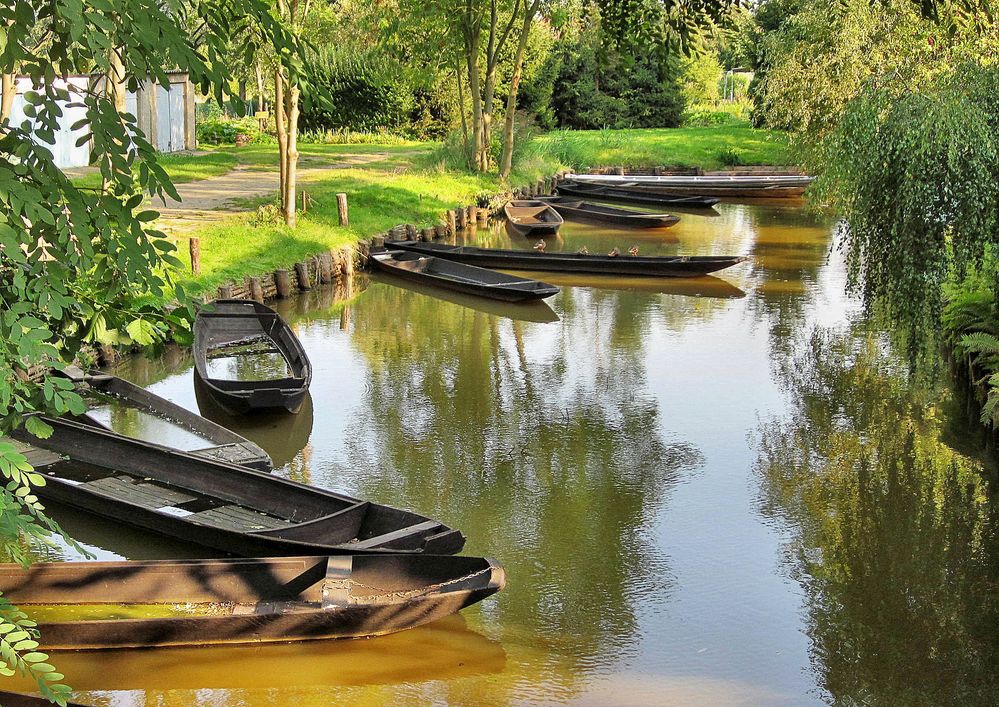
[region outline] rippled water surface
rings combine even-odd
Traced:
[[[278,304],[303,341],[315,368],[310,400],[299,415],[227,419],[194,389],[191,358],[182,351],[127,362],[115,372],[236,429],[269,451],[280,475],[436,517],[467,534],[466,553],[496,556],[508,570],[506,591],[455,617],[418,630],[374,640],[256,647],[65,654],[55,660],[85,702],[104,705],[294,705],[427,703],[488,704],[572,701],[587,704],[987,704],[999,693],[999,545],[992,491],[949,395],[910,383],[886,352],[884,338],[863,332],[861,311],[844,293],[844,268],[830,245],[832,226],[794,205],[777,203],[720,205],[711,215],[685,213],[674,229],[627,233],[570,223],[548,249],[604,251],[637,245],[643,254],[748,254],[750,261],[707,279],[649,280],[534,274],[563,288],[544,305],[508,306],[362,275],[348,289],[318,291]],[[100,558],[205,557],[209,552],[56,507],[56,518]],[[117,409],[101,413],[123,431],[190,448],[184,433]],[[481,246],[529,248],[534,244],[495,225],[468,238]]]

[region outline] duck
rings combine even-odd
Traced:
[[[544,252],[546,247],[546,242],[543,240],[539,240],[533,247],[534,250],[540,252]]]
[[[616,257],[620,255],[620,251],[616,246],[613,250],[608,253],[609,258],[610,257]]]
[[[630,255],[634,257],[639,255],[639,249],[637,245],[635,245],[630,248],[628,252],[629,254]]]

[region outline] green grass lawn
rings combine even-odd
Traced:
[[[181,276],[180,280],[193,292],[211,292],[221,283],[275,270],[323,251],[356,242],[401,223],[434,224],[447,209],[469,204],[506,188],[495,174],[481,175],[449,169],[437,143],[341,145],[309,144],[300,145],[302,175],[298,189],[307,191],[313,202],[308,213],[300,216],[298,229],[292,230],[257,213],[219,214],[219,223],[197,228],[189,234],[201,238],[202,272],[198,277]],[[742,164],[784,164],[787,158],[783,136],[741,125],[719,127],[656,130],[558,131],[535,138],[523,151],[523,159],[510,180],[511,186],[526,185],[566,167],[670,165],[699,166],[708,169],[719,167],[734,153]],[[277,147],[267,144],[213,149],[207,156],[164,157],[164,166],[179,182],[220,172],[237,165],[254,170],[276,170]],[[335,193],[349,193],[350,228],[341,228],[338,224]],[[242,206],[257,207],[274,202],[273,196],[252,200]],[[180,249],[186,259],[186,245]]]
[[[746,125],[726,125],[715,127],[696,127],[690,128],[572,131],[554,131],[535,138],[531,147],[534,154],[579,170],[593,167],[612,166],[650,167],[663,165],[715,169],[732,165],[785,165],[789,160],[786,137],[781,133],[754,129]]]

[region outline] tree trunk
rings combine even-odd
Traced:
[[[2,98],[0,98],[0,123],[10,118],[12,111],[13,101],[17,94],[16,79],[16,74],[11,73],[0,76],[0,82],[2,82]]]
[[[285,118],[285,105],[283,69],[279,64],[275,71],[275,97],[274,101],[275,119],[279,150],[279,168],[280,172],[279,183],[279,203],[282,213],[284,213],[285,204],[284,200],[285,194],[288,140]]]
[[[503,146],[500,167],[500,176],[504,179],[508,178],[512,168],[512,160],[514,137],[516,106],[524,59],[528,42],[530,29],[540,5],[540,0],[536,0],[525,8],[525,13],[514,61],[514,69],[506,103],[506,110],[503,135]]]
[[[475,170],[481,170],[482,161],[481,157],[482,147],[482,127],[483,123],[482,98],[479,73],[478,52],[478,42],[476,37],[467,45],[466,60],[468,75],[469,91],[471,102],[472,124],[472,164]]]
[[[456,68],[456,78],[462,128],[463,142],[467,146],[469,142],[469,134],[468,123],[465,108],[464,90],[461,74],[460,63]]]
[[[257,104],[256,108],[257,112],[265,110],[264,84],[262,67],[259,58],[255,62],[256,83],[257,89]]]
[[[297,148],[300,88],[296,85],[292,85],[288,95],[288,106],[286,112],[287,127],[286,132],[287,138],[285,178],[286,182],[284,197],[284,213],[286,225],[293,228],[297,225],[296,207],[297,189],[297,165],[299,154]]]
[[[113,102],[116,110],[119,114],[126,113],[126,91],[124,83],[125,79],[125,69],[119,53],[116,48],[112,48],[109,52],[109,69],[106,79],[108,83],[107,91]]]

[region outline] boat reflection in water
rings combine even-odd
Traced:
[[[746,294],[743,290],[720,278],[708,275],[688,278],[658,278],[566,273],[531,272],[511,270],[506,272],[527,277],[539,277],[552,284],[562,287],[585,287],[612,290],[644,292],[683,296],[728,299],[744,298]]]
[[[247,416],[236,416],[229,413],[215,402],[201,379],[195,374],[194,379],[194,388],[197,404],[201,415],[214,422],[237,432],[261,447],[270,455],[275,468],[283,467],[292,461],[300,451],[306,448],[312,433],[314,420],[312,393],[307,394],[297,414],[289,415],[282,412],[270,413],[264,412]]]
[[[374,694],[401,683],[414,685],[499,674],[506,667],[506,654],[500,643],[468,628],[462,615],[454,615],[426,626],[372,640],[330,641],[263,645],[68,652],[58,654],[58,667],[75,690],[74,699],[94,704],[107,691],[136,691],[132,696],[118,693],[114,705],[199,704],[198,693],[204,690],[221,690],[214,704],[238,705],[265,701],[256,691],[282,689],[274,704],[333,704],[345,695],[343,688],[370,686]],[[9,680],[9,688],[31,691],[33,685],[22,677]],[[169,693],[168,702],[156,701],[164,693]]]

